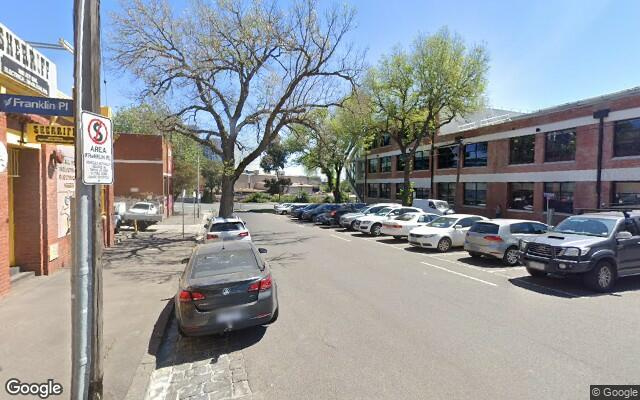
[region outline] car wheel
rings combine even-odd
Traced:
[[[477,259],[482,257],[482,255],[478,253],[474,252],[469,252],[467,253],[471,256],[469,257],[475,258]]]
[[[519,256],[517,248],[513,247],[506,249],[503,259],[503,261],[506,265],[510,266],[514,266],[518,264],[519,260]]]
[[[528,274],[534,277],[546,277],[547,275],[548,274],[544,271],[539,270],[526,267]]]
[[[380,236],[381,225],[379,224],[374,224],[371,229],[371,231],[370,231],[373,236]]]
[[[584,274],[584,282],[587,287],[598,292],[609,292],[613,287],[616,280],[616,275],[615,266],[609,261],[601,261],[591,270]]]
[[[437,245],[437,250],[440,252],[444,253],[449,251],[452,245],[451,241],[450,239],[445,237],[440,240]]]
[[[355,221],[352,221],[350,224],[350,230],[355,230]]]

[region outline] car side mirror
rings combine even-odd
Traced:
[[[190,258],[186,257],[188,258],[185,258],[181,260],[181,264],[187,264],[189,262]]]
[[[263,248],[258,248],[259,253],[264,254],[266,254],[268,252],[267,249]]]
[[[204,228],[207,229],[208,228],[208,224],[204,224]]]
[[[454,229],[459,230],[457,229],[461,229],[464,227],[461,225],[456,225],[455,224]]]
[[[630,232],[626,231],[617,232],[615,236],[616,240],[622,240],[631,239],[633,235]]]

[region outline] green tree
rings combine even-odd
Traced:
[[[204,201],[213,201],[213,195],[220,190],[222,184],[223,164],[219,161],[206,159],[201,164],[201,175],[203,179],[204,187],[205,191],[204,196]]]
[[[177,10],[166,0],[133,0],[123,3],[123,10],[113,16],[114,34],[112,38],[114,63],[144,83],[140,95],[161,98],[171,111],[165,125],[167,130],[174,130],[193,138],[220,156],[224,164],[220,216],[230,216],[233,211],[233,185],[245,169],[266,150],[267,146],[289,126],[298,122],[311,109],[333,106],[342,96],[341,85],[353,83],[361,69],[362,57],[345,44],[347,35],[354,25],[354,10],[341,5],[322,7],[322,12],[317,12],[318,0],[304,0],[281,6],[274,1],[250,0],[193,1],[188,10]],[[205,121],[207,126],[195,128],[187,123],[194,120]]]
[[[327,183],[329,190],[333,193],[335,202],[342,202],[343,196],[341,189],[341,177],[346,164],[352,151],[366,143],[368,139],[367,132],[370,122],[369,106],[365,97],[358,95],[354,95],[344,101],[342,107],[338,108],[332,113],[323,113],[310,118],[309,123],[297,127],[293,130],[296,143],[297,151],[302,154],[299,159],[305,167],[318,167],[327,177]]]
[[[281,195],[287,187],[291,186],[291,179],[287,178],[278,177],[276,178],[269,178],[264,180],[265,185],[268,193],[273,195],[277,194],[279,201]]]
[[[430,144],[431,180],[433,189],[434,175],[434,167],[435,137],[439,129],[458,116],[463,116],[481,108],[487,80],[488,60],[486,49],[482,46],[467,47],[461,37],[444,28],[432,36],[419,36],[414,42],[409,53],[397,47],[390,56],[383,57],[376,67],[370,69],[366,81],[366,89],[371,100],[375,130],[378,135],[388,134],[397,145],[405,161],[403,175],[403,205],[410,205],[411,199],[410,174],[413,168],[413,159],[418,147],[427,139]]]

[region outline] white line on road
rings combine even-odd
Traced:
[[[497,286],[499,285],[493,283],[476,278],[471,276],[454,271],[448,269],[443,267],[438,266],[424,262],[421,262],[422,264],[435,268],[454,274],[460,276],[488,285],[493,286]]]
[[[352,241],[350,239],[346,239],[342,237],[332,234],[329,235],[331,236],[338,239],[348,242]]]

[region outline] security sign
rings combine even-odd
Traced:
[[[102,116],[89,112],[83,111],[81,116],[82,136],[82,173],[83,183],[88,185],[99,184],[113,184],[113,144],[112,125],[111,120]]]

